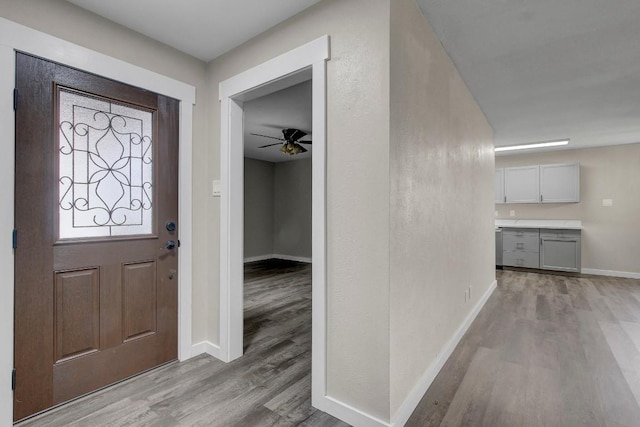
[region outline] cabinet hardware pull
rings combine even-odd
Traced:
[[[505,204],[507,200],[507,196],[505,194],[504,199]]]
[[[543,196],[541,193],[540,198],[540,202],[543,202]]]

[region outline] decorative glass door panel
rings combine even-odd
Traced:
[[[154,155],[153,132],[153,113],[147,110],[59,87],[58,92],[59,130],[59,189],[58,210],[60,239],[92,238],[97,237],[147,235],[153,234],[153,163]]]

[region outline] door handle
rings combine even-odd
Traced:
[[[159,249],[174,250],[177,245],[177,244],[174,240],[170,240],[166,242],[164,246]]]

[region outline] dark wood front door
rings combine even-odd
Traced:
[[[54,63],[17,53],[17,77],[15,211],[17,238],[15,254],[15,365],[14,420],[20,419],[177,358],[177,301],[178,101]]]

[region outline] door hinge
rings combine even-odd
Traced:
[[[12,381],[11,379],[12,390],[14,390],[15,392],[16,386],[16,370],[17,369],[13,368],[12,373]]]
[[[14,228],[12,234],[12,248],[15,249],[17,248],[17,229]]]
[[[13,95],[13,105],[14,111],[17,110],[18,104],[18,89],[16,88],[14,88]]]
[[[179,239],[177,241],[177,246],[180,247],[181,245],[181,243]]]

